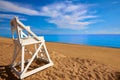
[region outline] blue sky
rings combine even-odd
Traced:
[[[18,16],[21,21],[26,25],[31,26],[31,28],[35,33],[40,34],[120,34],[120,0],[0,0],[0,36],[8,36],[11,34],[10,31],[10,21],[14,16]]]

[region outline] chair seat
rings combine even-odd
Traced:
[[[44,37],[41,36],[37,38],[41,39],[39,41],[37,40],[33,37],[22,39],[21,40],[21,44],[24,45],[28,45],[32,44],[39,43],[43,41],[44,41]]]
[[[39,41],[37,40],[33,37],[26,38],[20,39],[20,40],[21,45],[25,45],[36,44],[41,42],[44,41],[44,37],[42,36],[37,37],[39,38]],[[17,40],[14,41],[18,43],[20,41]]]

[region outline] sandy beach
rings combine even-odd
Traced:
[[[70,44],[60,43],[46,42],[46,45],[50,55],[54,64],[55,65],[51,67],[37,73],[24,79],[25,80],[120,80],[120,49],[118,48],[97,47],[93,46],[86,46],[82,45]],[[9,68],[9,64],[10,64],[12,58],[13,52],[14,47],[12,39],[8,38],[4,38],[0,37],[0,80],[18,80],[18,78],[12,72]]]

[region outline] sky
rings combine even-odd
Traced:
[[[14,18],[14,16],[18,16],[19,20],[27,26],[30,26],[32,31],[39,35],[42,34],[50,35],[53,34],[120,34],[120,0],[0,0],[0,36],[9,36],[11,35],[10,26],[10,20]]]

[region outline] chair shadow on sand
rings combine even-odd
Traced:
[[[115,72],[116,76],[117,76],[117,80],[120,80],[120,72]]]
[[[0,64],[0,80],[2,79],[3,80],[21,80],[15,76],[11,70],[9,66],[10,65],[2,66]]]
[[[12,69],[8,66],[10,65],[0,65],[0,80],[19,80],[13,73],[11,70]],[[6,46],[3,48],[11,49],[9,48],[14,46],[12,43],[8,42],[9,43],[5,42],[0,42],[1,46],[4,45]],[[2,52],[1,54],[3,54]]]
[[[8,66],[10,65],[0,65],[0,80],[19,80],[13,73],[11,70],[12,69]],[[10,49],[10,47],[13,47],[13,44],[9,42],[8,43],[6,42],[0,42],[1,46],[4,45],[5,45],[5,48]],[[3,54],[2,52],[1,54]]]

